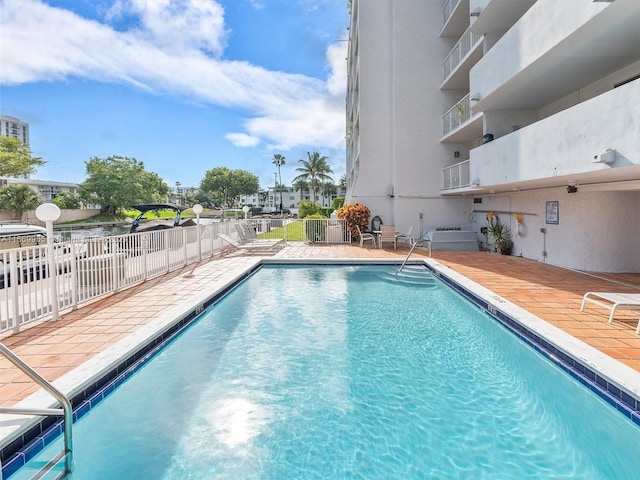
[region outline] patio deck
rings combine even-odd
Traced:
[[[226,284],[231,277],[245,270],[258,259],[239,255],[229,255],[192,265],[146,282],[62,315],[58,321],[39,323],[16,334],[0,337],[0,341],[48,380],[55,381],[124,339],[133,338],[152,323],[171,317],[184,305],[193,304],[206,293]],[[640,293],[640,273],[618,274],[597,274],[574,271],[514,256],[502,256],[485,252],[433,251],[433,258],[457,272],[485,287],[522,308],[619,361],[640,372],[640,335],[634,334],[640,313],[621,309],[612,324],[607,323],[608,311],[595,305],[587,305],[584,312],[579,311],[582,297],[586,291],[607,291]],[[274,258],[301,259],[405,259],[408,248],[399,246],[398,250],[369,248],[350,245],[322,245],[291,242]],[[38,387],[5,359],[0,357],[0,402],[4,407],[13,405],[37,391]],[[411,258],[428,257],[426,250],[417,249]]]

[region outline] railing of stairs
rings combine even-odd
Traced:
[[[34,478],[42,478],[59,463],[64,458],[64,470],[55,478],[60,479],[64,478],[73,471],[73,464],[72,427],[73,420],[72,405],[68,398],[17,356],[8,348],[4,344],[0,343],[0,353],[36,383],[50,394],[61,404],[62,408],[41,408],[0,407],[0,413],[5,414],[46,416],[63,416],[64,422],[64,449],[43,467]]]
[[[424,246],[425,242],[428,245],[429,255],[430,258],[432,255],[432,244],[430,239],[423,238],[414,242],[409,251],[408,254],[398,270],[400,272],[402,271],[414,250],[417,246]]]

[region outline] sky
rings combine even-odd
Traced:
[[[283,184],[290,184],[307,152],[318,152],[328,158],[336,184],[345,172],[345,118],[346,64],[349,17],[347,0],[0,0],[0,112],[29,123],[31,153],[47,162],[30,177],[39,180],[80,183],[87,179],[85,163],[93,157],[126,156],[143,162],[146,170],[157,174],[170,186],[197,187],[208,169],[224,166],[248,171],[259,177],[261,189],[274,185],[277,168],[272,162],[276,153],[286,157],[281,170]]]

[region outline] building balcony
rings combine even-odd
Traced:
[[[450,166],[443,169],[443,185],[441,194],[451,193],[455,190],[463,188],[471,187],[470,166],[470,160],[466,160]]]
[[[640,105],[640,79],[638,79],[515,131],[502,135],[496,131],[495,139],[470,151],[470,178],[487,192],[572,185],[599,184],[640,179],[640,138],[636,128],[640,123],[640,110],[634,106]]]
[[[443,83],[440,89],[448,89],[469,90],[469,72],[471,68],[482,56],[482,36],[475,34],[468,28],[442,63],[442,79]]]
[[[473,111],[471,107],[471,95],[469,93],[461,99],[444,114],[442,118],[443,124],[443,135],[442,142],[471,142],[482,136],[482,113]]]
[[[469,0],[444,0],[442,8],[442,28],[440,36],[445,37],[458,37],[466,30],[469,25]]]
[[[474,108],[482,110],[535,110],[540,109],[567,95],[620,70],[640,60],[640,10],[635,2],[627,0],[618,0],[612,3],[587,0],[576,0],[571,2],[536,2],[483,56],[475,65],[470,74],[470,91],[478,93],[480,99]],[[541,41],[525,41],[533,36]],[[559,18],[563,19],[563,25],[556,24]]]
[[[473,15],[477,19],[471,23],[471,29],[478,35],[482,35],[488,32],[496,33],[501,32],[505,32],[511,28],[537,0],[479,0],[480,5],[475,7]]]

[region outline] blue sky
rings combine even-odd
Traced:
[[[274,184],[273,154],[283,154],[287,163],[282,169],[282,182],[288,184],[295,175],[299,159],[307,159],[307,152],[317,151],[328,157],[335,182],[344,174],[346,59],[348,16],[347,0],[0,0],[0,112],[30,123],[31,152],[47,162],[32,178],[79,183],[86,179],[85,162],[91,158],[118,155],[134,157],[172,186],[178,181],[184,186],[198,186],[206,171],[219,166],[250,171],[259,177],[263,188]]]

